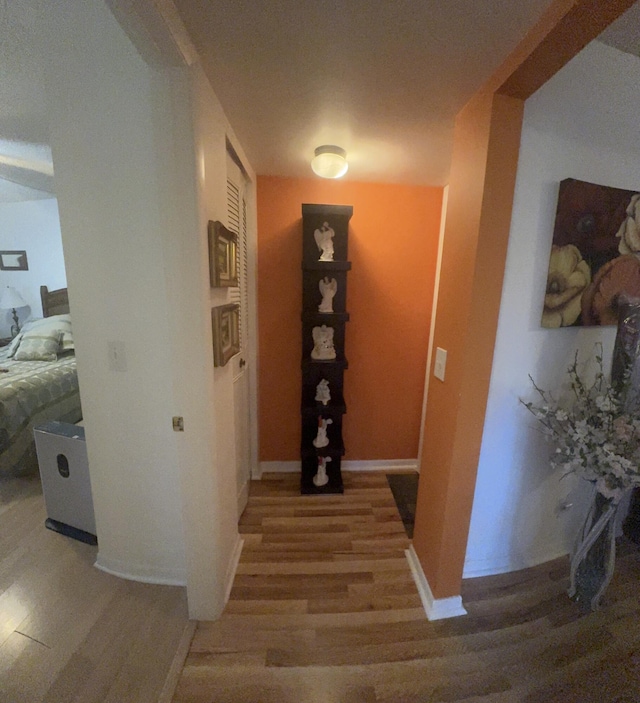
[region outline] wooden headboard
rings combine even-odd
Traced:
[[[40,289],[43,312],[43,316],[47,317],[60,314],[69,313],[68,290],[64,288],[52,291],[49,291],[47,286],[42,285]]]

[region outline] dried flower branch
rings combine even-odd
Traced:
[[[624,394],[614,388],[604,374],[601,344],[597,346],[598,350],[595,357],[597,368],[594,380],[590,383],[583,378],[578,369],[578,351],[568,369],[570,385],[573,393],[573,402],[567,407],[561,406],[551,393],[539,388],[531,376],[532,385],[540,397],[539,403],[521,401],[540,423],[556,447],[551,459],[552,465],[563,470],[563,474],[575,473],[586,480],[595,482],[596,488],[603,496],[617,503],[628,489],[640,485],[640,417],[635,413],[625,411]]]

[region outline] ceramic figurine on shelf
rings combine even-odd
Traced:
[[[319,289],[322,296],[322,300],[319,306],[318,311],[322,313],[333,313],[333,299],[337,291],[337,282],[335,278],[330,279],[325,276],[319,283]]]
[[[318,467],[316,475],[313,478],[313,482],[315,486],[319,487],[323,486],[327,484],[329,479],[326,472],[326,467],[327,463],[332,461],[331,457],[318,457]]]
[[[324,222],[321,228],[314,230],[314,237],[320,254],[319,261],[325,261],[332,262],[334,253],[333,238],[336,235],[334,231],[327,222]]]
[[[318,426],[317,435],[313,442],[314,447],[321,448],[325,447],[329,444],[329,440],[327,436],[327,429],[328,425],[333,424],[333,420],[331,418],[327,419],[323,419],[320,415],[318,418]]]
[[[325,325],[313,327],[312,333],[314,342],[314,347],[311,352],[311,358],[315,360],[332,360],[336,358],[336,354],[333,342],[334,334],[334,329]]]
[[[329,383],[326,379],[322,379],[318,384],[316,388],[316,394],[314,398],[316,402],[320,402],[326,406],[331,399],[329,387]]]

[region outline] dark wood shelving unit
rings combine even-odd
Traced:
[[[352,206],[302,204],[303,232],[303,249],[302,272],[303,279],[302,322],[301,461],[301,493],[306,494],[340,493],[344,491],[341,470],[341,463],[345,450],[342,434],[343,418],[347,410],[343,394],[344,371],[349,367],[345,352],[346,323],[350,320],[346,308],[347,274],[351,267],[348,257],[348,229],[353,210]],[[311,357],[315,347],[314,329],[323,326],[333,329],[334,359],[318,359]],[[332,299],[333,312],[319,312],[323,297],[319,286],[322,280],[326,283],[336,282],[337,289]],[[316,240],[316,232],[322,232],[329,227],[332,232],[333,261],[321,261],[319,257],[327,255]],[[327,381],[331,398],[326,405],[316,399],[317,387],[323,380]],[[325,432],[328,444],[317,447],[314,443],[319,436],[318,429],[322,421],[326,422]],[[326,473],[326,483],[322,483],[321,461]]]

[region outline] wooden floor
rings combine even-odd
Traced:
[[[408,542],[383,474],[345,474],[345,496],[299,496],[297,475],[273,474],[252,485],[248,507],[241,522],[245,544],[228,606],[219,622],[199,624],[175,694],[174,703],[421,703],[468,701],[543,703],[638,703],[640,699],[640,554],[634,544],[620,543],[616,574],[601,611],[586,615],[567,598],[568,566],[566,559],[515,574],[466,581],[462,593],[468,616],[430,623],[426,619],[404,555]]]
[[[93,567],[97,549],[50,531],[43,526],[46,516],[39,478],[0,480],[0,703],[156,703],[162,690],[176,650],[188,622],[185,588],[145,585],[110,576]]]

